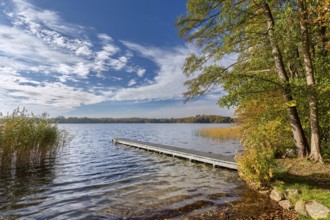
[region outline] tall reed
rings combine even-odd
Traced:
[[[0,168],[2,169],[15,168],[13,169],[29,166],[33,166],[41,162],[46,158],[50,156],[55,156],[58,151],[64,144],[67,139],[67,133],[58,129],[56,125],[47,120],[47,115],[45,114],[38,116],[29,113],[25,110],[15,109],[12,114],[0,118]]]
[[[239,140],[240,134],[240,128],[237,126],[233,127],[222,127],[206,128],[202,128],[196,131],[195,130],[195,135],[200,136],[216,139],[225,140]]]

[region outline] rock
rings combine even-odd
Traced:
[[[305,205],[308,215],[310,216],[314,219],[326,218],[329,214],[330,211],[329,208],[328,208],[323,205],[319,203],[314,200],[310,202],[305,203],[307,204]]]
[[[278,202],[284,199],[284,198],[283,194],[275,189],[273,189],[270,194],[270,198],[275,201]]]
[[[294,209],[299,215],[308,216],[308,214],[305,207],[306,202],[302,200],[298,200],[295,205]]]
[[[299,193],[298,189],[287,189],[285,190],[286,194],[286,198],[291,198],[289,197],[293,198],[291,197],[296,197],[300,194]]]
[[[283,208],[288,210],[292,208],[292,205],[290,201],[288,200],[281,200],[279,203],[279,205]]]

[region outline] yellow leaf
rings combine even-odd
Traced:
[[[292,101],[288,101],[284,104],[288,107],[295,107],[296,105],[296,101],[294,100],[290,100]]]

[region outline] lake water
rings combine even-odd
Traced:
[[[73,139],[69,145],[65,146],[56,158],[51,158],[39,166],[33,169],[14,172],[10,170],[0,178],[0,219],[113,219],[138,218],[142,219],[175,210],[183,210],[187,212],[196,212],[205,210],[214,205],[219,205],[239,199],[239,191],[238,186],[242,185],[236,172],[225,169],[215,169],[210,166],[199,164],[119,145],[113,145],[111,139],[118,137],[127,138],[222,154],[227,155],[233,155],[236,149],[240,149],[239,143],[233,141],[223,142],[208,139],[194,135],[194,131],[202,127],[229,126],[220,124],[76,124],[63,124],[58,126],[68,131],[73,135]]]

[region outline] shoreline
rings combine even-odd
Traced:
[[[218,205],[216,204],[210,204],[205,201],[201,201],[198,205],[201,207],[192,206],[171,210],[163,210],[156,213],[147,213],[144,215],[139,217],[127,218],[134,220],[144,220],[167,219],[171,219],[208,220],[231,219],[243,220],[244,219],[261,219],[265,220],[276,219],[280,220],[285,219],[295,220],[299,219],[299,215],[293,210],[286,210],[279,206],[277,202],[273,201],[266,195],[261,194],[251,189],[245,184],[239,187],[241,191],[239,195],[239,200]]]

